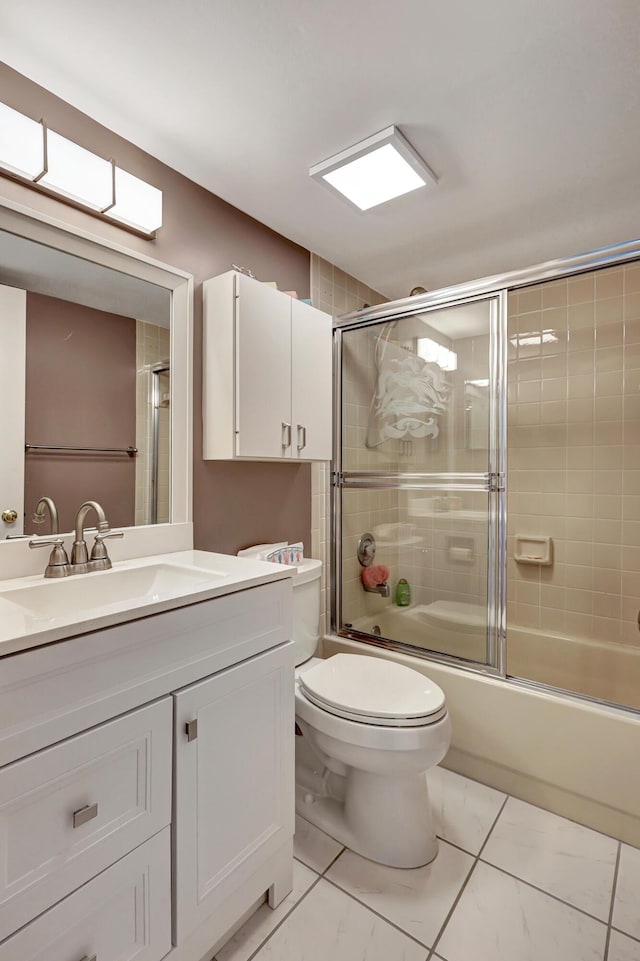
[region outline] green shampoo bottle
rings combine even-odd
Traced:
[[[401,607],[410,605],[411,599],[411,591],[410,586],[406,579],[402,578],[398,581],[396,589],[395,596],[396,604]]]

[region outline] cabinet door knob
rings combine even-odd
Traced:
[[[298,440],[297,441],[297,449],[300,450],[305,449],[307,441],[306,430],[306,426],[298,424],[297,427]]]
[[[282,439],[281,443],[283,448],[287,448],[291,446],[292,438],[292,431],[291,424],[286,422],[282,422]]]
[[[98,811],[98,803],[93,803],[95,804],[85,806],[73,812],[73,828],[79,827],[91,820],[97,817]]]
[[[186,723],[185,727],[185,731],[187,736],[187,741],[190,742],[196,739],[198,735],[198,722],[196,718]]]

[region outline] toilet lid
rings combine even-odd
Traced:
[[[417,725],[437,720],[443,713],[445,698],[443,691],[427,677],[408,667],[383,659],[351,654],[337,654],[301,674],[299,680],[300,687],[309,700],[328,711],[368,723],[378,723],[382,725]]]

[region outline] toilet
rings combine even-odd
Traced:
[[[373,861],[398,868],[415,868],[431,862],[438,852],[432,821],[426,772],[441,761],[450,746],[451,728],[443,691],[422,674],[403,665],[378,657],[340,653],[326,660],[313,657],[319,637],[321,561],[307,559],[299,566],[293,580],[293,637],[296,661],[295,692],[296,732],[296,809],[300,815],[352,850]]]

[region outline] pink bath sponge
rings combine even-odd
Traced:
[[[384,565],[372,565],[361,570],[361,579],[364,586],[369,587],[375,587],[385,583],[389,580],[390,572],[389,568]]]

